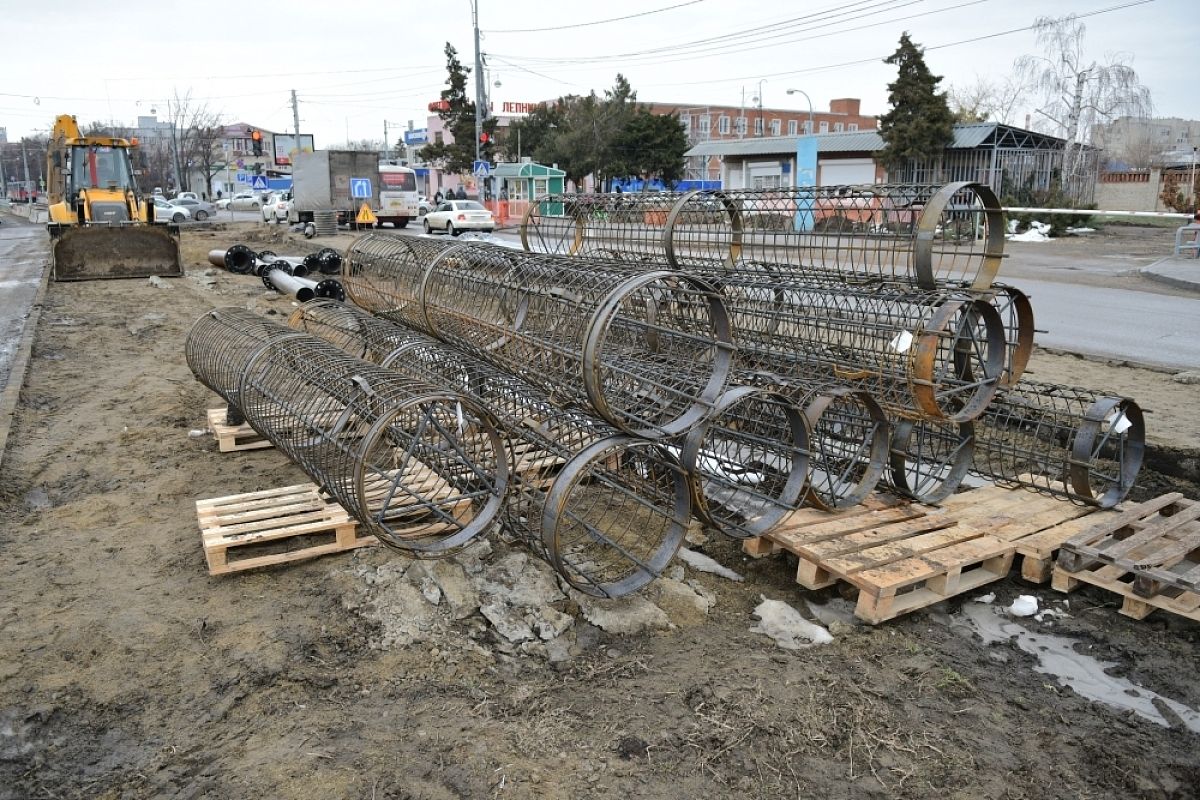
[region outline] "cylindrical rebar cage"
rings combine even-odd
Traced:
[[[490,528],[499,513],[508,483],[509,455],[489,413],[469,398],[380,368],[350,356],[326,342],[258,318],[250,321],[242,309],[219,309],[205,314],[192,328],[186,344],[188,362],[199,380],[220,393],[233,370],[241,371],[238,391],[226,398],[239,403],[247,421],[385,544],[419,558],[451,554]]]
[[[801,409],[786,395],[772,390],[748,386],[738,386],[728,390],[717,401],[713,415],[707,424],[692,431],[686,439],[682,452],[683,465],[694,475],[694,512],[698,518],[722,533],[739,538],[757,537],[770,530],[801,503],[808,474],[809,431],[807,421]]]
[[[810,429],[809,479],[803,499],[806,504],[827,511],[850,507],[863,501],[874,490],[884,474],[887,464],[890,427],[883,410],[868,392],[837,385],[793,380],[779,387],[802,406]]]
[[[726,385],[732,361],[731,333],[720,295],[702,280],[668,270],[632,271],[610,263],[532,254],[475,242],[443,250],[428,262],[415,250],[367,236],[354,243],[345,270],[352,274],[347,287],[355,302],[381,315],[418,328],[516,374],[552,393],[560,403],[585,404],[623,432],[654,438],[685,433],[708,418],[713,402]]]
[[[1144,457],[1145,445],[1144,417],[1140,408],[1132,399],[1104,395],[1091,390],[1022,380],[1015,386],[1002,392],[975,424],[976,444],[972,471],[1003,485],[1020,486],[1083,503],[1107,508],[1116,505],[1132,489]]]
[[[734,329],[740,363],[747,368],[811,382],[818,379],[834,380],[866,390],[891,414],[904,418],[967,421],[980,414],[994,395],[1006,355],[1004,327],[997,311],[989,302],[955,290],[913,290],[889,283],[861,289],[780,277],[774,267],[748,266],[720,279]],[[719,279],[705,273],[714,284]]]
[[[662,262],[676,269],[713,264],[731,267],[750,261],[791,265],[825,275],[874,275],[930,289],[951,281],[982,290],[990,286],[999,268],[1004,244],[1002,213],[996,195],[985,184],[962,182],[945,185],[900,185],[785,187],[636,195],[620,194],[550,195],[531,205],[522,223],[522,245],[529,251]]]
[[[483,360],[457,350],[426,335],[337,303],[316,300],[299,308],[288,321],[293,328],[309,332],[388,369],[461,392],[492,411],[514,454],[514,490],[510,492],[503,520],[506,530],[552,564],[576,588],[591,595],[617,597],[645,585],[664,570],[682,541],[690,511],[689,482],[675,455],[665,448],[618,433],[606,423],[575,410],[559,409],[541,390]]]
[[[971,468],[974,449],[974,424],[969,422],[960,423],[926,420],[898,420],[893,427],[890,451],[890,469],[884,481],[894,492],[920,502],[935,505],[956,492]]]

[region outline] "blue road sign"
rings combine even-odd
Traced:
[[[485,178],[489,177],[491,171],[491,167],[490,163],[484,160],[475,160],[473,163],[472,173],[476,176],[481,178]]]
[[[372,187],[370,179],[366,178],[352,178],[350,180],[351,197],[357,199],[370,199],[372,196]]]
[[[266,176],[261,175],[257,175],[252,177],[250,184],[252,190],[266,190],[269,188]]]

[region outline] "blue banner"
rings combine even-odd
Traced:
[[[796,155],[796,171],[793,185],[797,187],[815,187],[817,183],[816,178],[818,154],[818,146],[817,137],[810,135],[801,137],[797,140]],[[812,231],[814,221],[812,206],[815,198],[810,194],[802,194],[797,197],[798,208],[794,224],[797,231]]]

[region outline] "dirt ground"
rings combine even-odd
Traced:
[[[1085,698],[1035,668],[1037,659],[1009,642],[989,645],[962,627],[963,597],[873,628],[838,618],[829,645],[789,652],[751,630],[751,612],[763,596],[836,617],[849,607],[835,589],[808,593],[796,585],[786,556],[749,561],[733,542],[713,537],[695,547],[745,576],[742,583],[688,569],[684,576],[716,602],[706,614],[670,609],[670,625],[627,635],[590,625],[569,597],[555,605],[574,620],[566,653],[511,646],[476,613],[459,617],[444,604],[428,607],[400,642],[390,631],[383,596],[416,568],[379,546],[293,565],[208,577],[194,514],[194,500],[303,482],[306,477],[274,449],[222,454],[210,436],[190,436],[216,398],[193,378],[183,359],[183,340],[191,321],[212,306],[237,305],[286,314],[291,305],[247,277],[205,272],[208,249],[273,239],[278,253],[307,251],[304,240],[286,245],[283,232],[249,226],[184,235],[189,275],[157,289],[145,280],[50,285],[0,482],[0,798],[398,798],[567,797],[892,798],[1200,798],[1200,736],[1168,711],[1166,726]],[[1019,623],[1030,630],[1071,637],[1077,653],[1111,662],[1106,671],[1191,708],[1200,710],[1200,625],[1160,612],[1141,622],[1119,616],[1114,596],[1086,589],[1069,596],[1069,616]],[[1131,392],[1152,414],[1152,451],[1141,493],[1177,487],[1200,500],[1200,430],[1193,418],[1195,391],[1164,374],[1039,353],[1033,363],[1035,377]],[[992,586],[999,607],[1028,592],[1059,608],[1065,596],[1009,578]],[[519,557],[500,541],[476,556],[484,571]]]

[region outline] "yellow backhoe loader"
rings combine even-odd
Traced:
[[[82,136],[74,116],[57,116],[48,147],[47,182],[49,197],[48,230],[51,240],[53,278],[57,281],[182,275],[178,226],[155,223],[153,202],[142,198],[134,178],[130,151],[138,142],[112,137]]]

